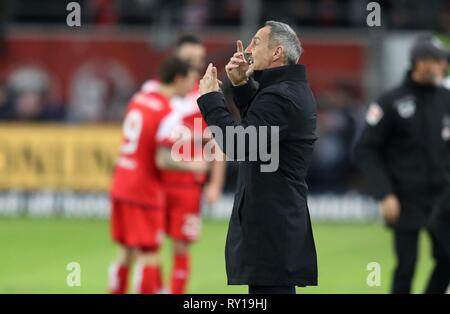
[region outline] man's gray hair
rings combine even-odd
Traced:
[[[296,64],[298,61],[303,51],[300,40],[298,38],[294,30],[288,25],[284,23],[276,21],[266,21],[265,26],[271,27],[269,38],[269,47],[273,47],[276,45],[280,45],[283,47],[285,58],[285,64]]]

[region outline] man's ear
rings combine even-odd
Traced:
[[[283,57],[283,48],[280,46],[278,46],[275,50],[273,54],[273,62],[277,61],[278,60]]]

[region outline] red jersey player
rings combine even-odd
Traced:
[[[208,182],[206,176],[186,171],[178,171],[170,170],[162,172],[162,182],[166,197],[166,209],[167,213],[166,232],[173,240],[173,266],[171,278],[171,286],[170,293],[185,293],[190,271],[190,259],[189,248],[191,243],[199,238],[201,225],[200,214],[200,204],[202,193],[207,203],[212,204],[216,202],[220,196],[223,186],[225,166],[225,161],[213,160]],[[174,97],[171,101],[172,111],[177,112],[178,120],[172,120],[172,127],[183,125],[192,130],[192,133],[199,130],[202,134],[192,134],[190,138],[201,137],[206,126],[199,109],[196,100],[198,96],[198,83],[190,93],[183,97]],[[188,35],[180,38],[176,47],[175,56],[188,62],[197,69],[199,77],[205,67],[205,49],[201,42],[196,37]],[[158,88],[160,82],[152,80],[145,83],[142,89],[146,91],[152,91]],[[201,126],[198,130],[194,127],[196,123]],[[170,129],[165,131],[169,133]]]
[[[115,293],[126,293],[129,272],[132,262],[136,259],[139,263],[136,270],[136,291],[140,293],[156,293],[161,285],[161,276],[159,264],[159,248],[164,235],[166,198],[161,182],[161,169],[170,169],[187,170],[201,173],[206,171],[208,166],[205,162],[177,162],[172,159],[166,147],[167,138],[161,135],[173,119],[173,113],[169,101],[172,97],[185,95],[192,89],[197,78],[196,73],[188,62],[175,58],[170,58],[163,63],[160,68],[160,80],[161,84],[158,89],[153,92],[139,92],[133,96],[128,106],[122,129],[122,142],[119,155],[114,174],[110,194],[112,206],[111,219],[111,231],[113,239],[120,245],[120,254],[118,260],[110,268],[110,292]]]

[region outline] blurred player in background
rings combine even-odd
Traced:
[[[162,172],[162,180],[167,202],[166,207],[167,213],[166,232],[173,240],[173,265],[170,292],[176,294],[185,293],[190,271],[190,262],[189,247],[191,243],[199,238],[201,227],[200,206],[202,194],[207,205],[212,205],[219,199],[223,187],[225,171],[225,161],[213,160],[211,166],[209,178],[205,175],[186,171],[168,170]],[[206,127],[196,101],[198,95],[198,81],[189,94],[184,97],[174,97],[171,101],[172,110],[177,113],[179,120],[173,120],[172,130],[181,125],[188,127],[193,132],[198,132],[202,134],[191,134],[190,139],[196,136],[206,143],[211,137],[202,138]],[[178,58],[188,61],[196,70],[199,78],[205,67],[205,48],[199,39],[191,35],[185,35],[178,40],[174,54]],[[158,88],[160,83],[154,79],[144,83],[142,90],[147,91],[152,91]],[[195,129],[196,124],[201,127]],[[191,156],[201,158],[202,156]],[[171,131],[168,127],[167,132]]]
[[[136,293],[157,293],[162,285],[159,255],[159,249],[163,238],[165,226],[165,194],[161,181],[161,171],[169,169],[188,170],[195,173],[202,174],[207,170],[208,164],[202,161],[176,162],[172,159],[167,144],[166,131],[174,118],[174,113],[170,105],[170,99],[176,96],[184,96],[192,90],[197,78],[197,73],[188,62],[172,57],[164,62],[160,67],[159,76],[160,83],[157,89],[151,92],[140,91],[133,96],[128,106],[122,129],[122,142],[113,180],[110,194],[112,206],[111,219],[111,228],[113,240],[120,245],[120,253],[118,259],[110,268],[110,292],[117,294],[126,293],[130,267],[135,259],[138,263],[136,274]]]
[[[433,39],[419,39],[414,45],[410,53],[411,69],[407,74],[404,82],[398,87],[381,96],[377,102],[370,105],[366,117],[367,125],[357,146],[356,158],[367,176],[372,194],[379,202],[382,214],[386,222],[394,231],[394,240],[397,263],[393,278],[392,293],[410,293],[417,257],[417,250],[420,230],[427,226],[431,213],[436,207],[436,200],[441,198],[450,185],[449,161],[450,131],[450,92],[441,86],[447,66],[447,53]],[[435,266],[426,290],[427,293],[445,293],[450,280],[450,260],[444,250],[444,244],[436,241],[436,237],[432,235]]]

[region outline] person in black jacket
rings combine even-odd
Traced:
[[[200,96],[198,103],[203,116],[223,151],[228,157],[239,161],[238,185],[226,241],[226,269],[229,285],[249,285],[249,293],[276,293],[295,294],[295,286],[317,285],[317,259],[307,202],[307,187],[305,180],[315,141],[316,116],[315,101],[307,82],[305,66],[297,64],[302,50],[298,37],[288,25],[279,22],[269,21],[255,35],[246,50],[246,60],[241,40],[237,42],[237,50],[226,67],[227,74],[232,84],[236,103],[240,111],[241,122],[234,121],[226,106],[224,96],[220,91],[216,68],[210,64],[200,84]],[[266,150],[272,156],[270,161],[260,153]],[[235,143],[233,139],[243,137],[240,145]],[[218,139],[218,133],[223,135],[223,142]]]
[[[450,101],[450,92],[440,86],[446,65],[446,52],[429,39],[422,39],[417,41],[411,51],[411,61],[412,69],[407,73],[405,81],[398,87],[384,94],[375,102],[370,105],[366,117],[367,125],[357,145],[355,158],[367,176],[371,193],[379,201],[381,211],[388,226],[393,228],[397,265],[394,273],[392,293],[410,293],[416,261],[419,232],[421,228],[426,227],[430,214],[436,203],[450,183],[449,177]],[[450,261],[442,252],[442,246],[437,244],[433,236],[434,254],[436,265],[426,290],[430,293],[444,293],[450,281]]]

